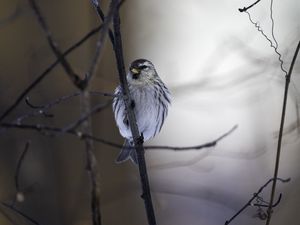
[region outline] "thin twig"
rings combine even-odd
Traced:
[[[278,50],[278,46],[276,46],[277,41],[275,41],[275,45],[273,42],[265,33],[261,27],[259,26],[258,22],[254,22],[251,17],[250,13],[246,11],[246,13],[248,16],[249,21],[255,26],[255,27],[262,35],[270,44],[270,47],[272,47],[277,55],[278,56],[278,60],[280,63],[280,67],[284,74],[285,74],[286,76],[287,72],[283,66],[283,63],[282,56]],[[273,25],[272,28],[273,30]]]
[[[22,164],[27,153],[30,145],[30,141],[27,141],[25,145],[24,149],[18,161],[15,174],[15,186],[18,193],[20,191],[19,178]]]
[[[283,64],[282,55],[279,53],[278,48],[278,43],[275,37],[274,32],[274,27],[275,27],[273,15],[273,0],[271,0],[270,7],[270,11],[271,27],[271,34],[273,39],[275,43],[274,48],[275,52],[278,56],[278,60],[280,63],[280,67],[282,71],[283,71],[286,76],[287,74],[287,72],[283,66]]]
[[[113,24],[114,30],[115,44],[115,48],[114,50],[118,68],[120,84],[122,89],[123,95],[123,99],[125,104],[125,108],[127,112],[127,116],[131,130],[135,148],[137,154],[141,185],[142,185],[142,190],[143,192],[141,196],[143,198],[147,215],[148,223],[150,225],[155,225],[156,223],[155,215],[152,201],[151,196],[150,187],[145,159],[144,152],[143,143],[143,139],[139,131],[136,120],[135,115],[131,107],[131,98],[126,77],[125,67],[124,63],[123,54],[122,42],[120,28],[120,22],[119,11],[116,11],[114,17]]]
[[[252,201],[258,197],[260,193],[264,190],[264,188],[268,186],[269,184],[270,183],[275,180],[275,179],[280,181],[284,183],[290,181],[290,178],[286,179],[278,178],[271,178],[262,186],[261,186],[257,192],[253,194],[253,196],[239,211],[228,220],[225,223],[225,225],[227,225],[229,224],[240,214],[248,207],[254,205],[255,207],[255,204],[252,204]],[[274,205],[273,207],[275,207]]]
[[[274,174],[273,179],[274,177],[271,193],[269,206],[267,212],[267,218],[266,225],[269,225],[271,220],[272,211],[272,207],[274,199],[276,187],[276,182],[278,175],[280,157],[281,149],[281,145],[283,133],[284,124],[285,120],[286,108],[287,104],[288,92],[289,85],[293,69],[295,63],[300,47],[300,41],[299,41],[294,54],[289,71],[287,75],[286,76],[284,93],[282,110],[280,126],[277,147],[276,159],[275,163]]]
[[[215,147],[219,141],[220,141],[224,138],[231,134],[232,132],[238,128],[238,125],[234,125],[229,131],[222,135],[218,138],[210,142],[208,142],[204,144],[192,146],[181,147],[171,146],[144,146],[144,149],[149,149],[156,150],[154,149],[167,150],[181,151],[184,150],[198,150],[204,148],[206,148]]]
[[[257,3],[261,1],[262,0],[257,0],[257,1],[250,5],[250,6],[237,9],[241,12],[244,12],[256,5]]]

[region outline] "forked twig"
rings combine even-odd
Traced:
[[[59,59],[62,66],[74,85],[80,89],[82,89],[82,81],[80,77],[76,74],[69,63],[63,55],[59,48],[58,49],[58,45],[54,40],[46,22],[42,14],[41,13],[39,8],[35,0],[28,0],[31,7],[36,15],[38,19],[38,21],[42,28],[45,34],[49,44],[51,48],[57,59]]]
[[[20,93],[15,101],[2,113],[0,117],[0,121],[3,121],[20,103],[23,99],[23,98],[27,96],[29,92],[35,88],[55,67],[60,63],[61,59],[57,59],[49,66],[31,83]],[[69,47],[66,51],[62,53],[62,56],[66,57],[68,55],[83,44],[84,43],[90,38],[94,35],[99,32],[102,27],[102,25],[101,25],[89,31],[86,35],[85,35],[78,41]]]
[[[239,211],[228,220],[225,223],[225,225],[227,225],[231,223],[236,217],[244,211],[247,207],[252,206],[258,206],[262,207],[262,205],[253,204],[252,202],[255,200],[264,189],[265,188],[273,181],[274,181],[275,178],[271,178],[262,186],[261,186],[257,192],[253,194],[253,196]],[[290,178],[286,179],[276,178],[276,180],[278,180],[284,183],[290,181]],[[281,198],[281,193],[279,197],[279,198],[276,204],[275,203],[274,206],[272,202],[272,208],[273,207],[277,206]]]

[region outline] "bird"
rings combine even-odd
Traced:
[[[137,59],[132,62],[129,67],[129,70],[126,77],[128,84],[130,94],[132,101],[130,105],[134,112],[136,119],[139,131],[142,135],[144,141],[151,139],[160,132],[161,129],[168,114],[168,110],[171,103],[171,95],[169,90],[159,76],[152,62],[146,59]],[[138,162],[136,151],[133,147],[134,145],[133,139],[128,119],[122,92],[122,88],[120,85],[115,89],[115,93],[112,106],[116,123],[120,133],[125,139],[124,145],[115,161],[117,163],[121,163],[130,159],[136,165]]]

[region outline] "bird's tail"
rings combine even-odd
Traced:
[[[130,147],[133,147],[133,145],[129,140],[125,139],[125,142],[116,160],[116,163],[121,163],[127,161],[128,159],[132,159],[131,160],[134,164],[138,164],[137,156],[136,151],[136,150]]]

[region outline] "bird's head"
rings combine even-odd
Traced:
[[[130,64],[129,72],[128,73],[127,78],[130,83],[139,84],[145,84],[151,82],[157,75],[157,73],[154,66],[149,60],[143,59],[137,59]]]

